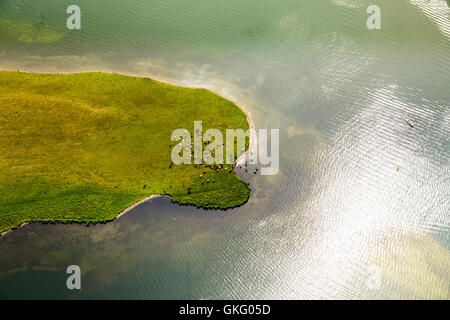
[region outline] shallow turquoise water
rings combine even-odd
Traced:
[[[449,8],[444,0],[379,1],[349,0],[293,1],[281,0],[213,1],[209,0],[123,1],[22,1],[2,0],[0,4],[0,69],[46,72],[63,72],[93,70],[119,72],[154,77],[184,85],[207,87],[243,105],[251,111],[256,128],[280,128],[280,174],[269,177],[242,176],[252,184],[251,201],[243,207],[224,212],[212,212],[173,205],[164,197],[143,205],[112,223],[92,227],[32,224],[0,238],[0,297],[5,298],[317,298],[449,298],[450,242],[449,230],[450,142],[450,27]],[[68,291],[65,286],[65,268],[71,264],[79,264],[83,272],[81,292]],[[82,30],[70,31],[65,28],[66,7],[77,2],[82,9]],[[382,30],[371,31],[366,28],[366,8],[370,3],[381,6]],[[380,269],[380,286],[375,288],[369,285],[373,267]],[[414,119],[415,129],[409,128],[404,119]]]

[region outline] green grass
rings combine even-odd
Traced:
[[[131,205],[153,194],[170,195],[173,202],[205,208],[226,209],[244,204],[249,198],[250,190],[247,183],[236,176],[229,164],[215,171],[207,165],[171,165],[171,133],[182,126],[192,133],[194,120],[203,120],[203,133],[209,128],[222,129],[225,138],[225,128],[248,130],[246,115],[235,104],[220,97],[207,90],[176,87],[149,79],[102,73],[56,74],[39,74],[12,72],[0,72],[0,233],[26,222],[90,222],[95,223],[111,221],[122,211]]]

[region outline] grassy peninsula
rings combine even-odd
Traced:
[[[171,165],[171,152],[175,142],[171,142],[171,133],[178,128],[185,128],[192,132],[195,120],[203,120],[203,132],[210,128],[217,128],[223,130],[241,128],[245,130],[249,127],[245,113],[234,104],[204,89],[181,88],[149,79],[102,73],[54,74],[40,74],[13,72],[0,72],[0,233],[16,227],[25,222],[86,222],[99,223],[113,220],[118,214],[131,205],[153,194],[169,195],[174,202],[206,208],[225,209],[244,204],[249,199],[250,190],[247,183],[237,177],[229,164],[219,167],[203,165]]]

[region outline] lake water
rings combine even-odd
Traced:
[[[256,128],[280,128],[280,173],[274,176],[242,176],[252,187],[251,200],[243,207],[223,212],[208,211],[174,205],[168,198],[159,198],[138,207],[114,222],[97,226],[32,224],[0,237],[0,298],[187,298],[192,299],[235,298],[299,299],[312,298],[450,298],[450,10],[445,0],[244,0],[133,0],[60,1],[0,0],[0,69],[42,72],[107,71],[154,77],[183,85],[209,88],[245,106],[251,112]],[[82,269],[82,291],[67,291],[65,269],[74,263]],[[66,9],[71,3],[81,6],[81,30],[67,30]],[[382,30],[368,30],[366,8],[371,4],[380,5]],[[406,123],[411,118],[416,124],[412,130]]]

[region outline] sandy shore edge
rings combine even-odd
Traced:
[[[13,232],[13,231],[22,227],[29,224],[29,222],[25,222],[23,223],[17,227],[13,229],[10,229],[5,231],[0,234],[0,237],[9,233]]]
[[[120,218],[120,217],[124,215],[138,206],[151,200],[163,196],[161,195],[152,195],[140,201],[135,203],[127,208],[123,211],[118,214],[114,220],[116,220]]]
[[[207,90],[216,95],[235,104],[238,108],[242,110],[246,116],[250,129],[255,129],[251,115],[248,109],[234,100],[206,87],[202,87],[181,85],[167,79],[154,76],[145,76],[133,74],[128,74],[119,72],[103,71],[92,71],[60,72],[40,72],[16,70],[0,70],[0,71],[25,73],[48,74],[66,74],[89,73],[93,72],[115,74],[132,77],[149,79],[170,85],[185,88]],[[242,164],[245,160],[250,152],[254,152],[256,147],[253,130],[251,130],[249,147],[235,162],[235,164]],[[114,221],[140,205],[151,200],[163,196],[161,195],[152,195],[130,206],[118,214],[113,221]],[[16,229],[9,229],[0,234],[0,237],[9,233]],[[30,222],[24,222],[17,229],[20,228],[28,224]]]

